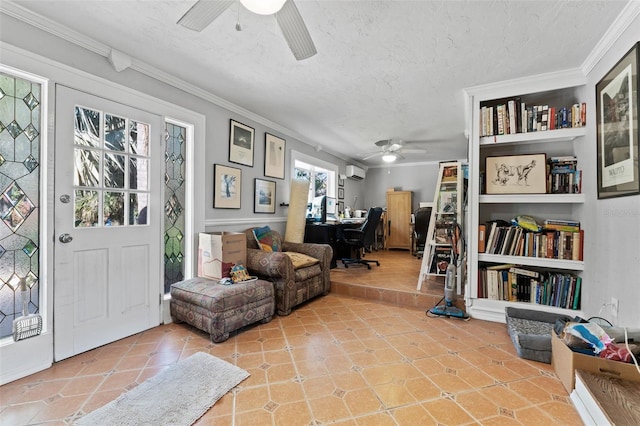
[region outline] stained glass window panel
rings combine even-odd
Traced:
[[[39,256],[40,234],[40,167],[41,91],[41,84],[0,72],[0,338],[11,336],[13,320],[22,315],[22,293],[19,287],[20,280],[26,280],[28,287],[28,313],[38,313],[40,305]]]
[[[164,262],[165,268],[165,293],[169,293],[171,284],[184,279],[184,265],[185,201],[185,168],[186,148],[186,128],[172,123],[166,123],[165,166],[165,232],[164,236],[165,250]]]

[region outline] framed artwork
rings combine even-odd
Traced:
[[[282,179],[284,179],[285,173],[285,163],[286,141],[283,139],[265,132],[265,154],[264,175],[267,177],[272,177]]]
[[[344,203],[343,201],[339,201],[338,204],[338,212],[340,213],[344,212]]]
[[[344,198],[344,188],[340,187],[338,189],[338,199],[343,200]]]
[[[338,181],[338,186],[340,187],[344,187],[345,181],[345,179],[339,176]]]
[[[640,43],[636,43],[624,56],[596,85],[597,143],[597,185],[598,199],[602,199],[640,194],[640,187],[638,153],[639,134],[638,123],[638,102],[640,82],[638,71],[640,64]]]
[[[256,178],[254,185],[254,213],[275,213],[276,187],[275,181],[272,181]]]
[[[254,149],[255,129],[251,127],[231,119],[230,124],[229,158],[230,162],[236,163],[248,166],[253,167],[254,155]]]
[[[546,154],[530,154],[528,155],[515,155],[486,158],[486,194],[546,194]]]
[[[218,164],[214,164],[214,201],[213,208],[219,208],[240,209],[241,205],[241,169]]]

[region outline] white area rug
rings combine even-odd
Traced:
[[[80,426],[111,425],[125,426],[156,425],[191,425],[207,411],[221,397],[249,376],[248,372],[225,361],[203,352],[198,352],[146,381],[133,389],[121,395],[117,399],[79,419],[75,424]]]

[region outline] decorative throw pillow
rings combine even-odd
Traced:
[[[319,260],[310,256],[301,253],[288,251],[284,252],[291,260],[295,269],[310,266],[320,262]]]
[[[253,230],[254,237],[259,246],[261,250],[269,252],[275,252],[282,251],[278,240],[274,236],[272,231],[269,226],[263,226],[265,227],[255,228]]]

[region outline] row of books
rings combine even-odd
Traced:
[[[509,98],[481,102],[480,137],[551,130],[563,128],[581,127],[586,125],[586,103],[576,103],[568,107],[557,108],[549,105],[526,105],[519,97]]]
[[[545,223],[544,228],[539,232],[528,231],[517,225],[511,225],[504,221],[493,221],[486,225],[480,225],[479,234],[479,252],[511,256],[519,256],[558,259],[583,261],[584,231],[575,226],[561,224]],[[486,235],[486,240],[481,239]]]
[[[551,272],[541,272],[514,265],[495,265],[479,269],[478,286],[478,298],[506,301],[525,302],[576,310],[580,309],[581,277],[569,273]]]
[[[582,185],[582,173],[577,166],[577,158],[574,156],[565,156],[561,157],[550,157],[547,161],[546,169],[547,177],[547,193],[554,194],[570,194],[581,193]]]

